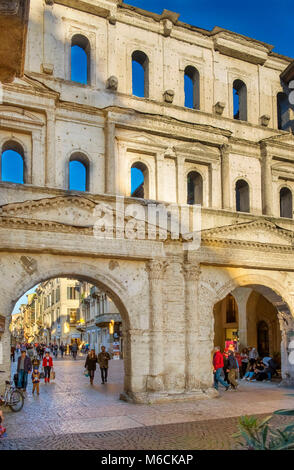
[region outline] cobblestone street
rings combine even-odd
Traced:
[[[100,385],[100,374],[97,370],[94,387],[90,386],[83,374],[83,357],[75,361],[68,358],[55,361],[56,380],[46,386],[42,380],[39,396],[32,396],[32,388],[30,379],[24,407],[20,413],[14,413],[4,410],[7,436],[0,441],[0,449],[186,449],[230,449],[236,445],[231,436],[236,430],[237,416],[244,414],[252,414],[265,415],[279,408],[293,407],[293,398],[284,395],[290,390],[278,388],[276,384],[241,383],[239,392],[221,392],[220,397],[212,400],[204,400],[196,402],[172,403],[157,405],[133,405],[119,400],[119,395],[123,388],[123,361],[111,361],[109,383],[105,385]],[[286,419],[280,417],[275,419],[275,424]]]

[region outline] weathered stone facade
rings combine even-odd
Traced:
[[[31,5],[24,77],[4,86],[0,135],[2,150],[7,142],[17,143],[23,149],[24,185],[0,182],[1,209],[0,230],[1,262],[0,281],[1,289],[0,312],[7,317],[6,332],[3,337],[5,353],[2,367],[9,375],[9,338],[8,321],[15,302],[26,290],[46,279],[63,276],[86,280],[101,288],[115,301],[123,320],[125,344],[125,399],[141,402],[202,398],[213,396],[211,356],[214,339],[214,305],[239,287],[259,291],[277,308],[282,332],[283,378],[289,382],[294,378],[294,365],[289,364],[287,348],[294,328],[293,219],[280,216],[280,190],[285,187],[294,192],[294,138],[291,132],[278,129],[277,93],[289,91],[279,76],[292,60],[272,52],[272,46],[218,28],[208,31],[181,23],[177,14],[165,10],[161,16],[130,7],[117,0],[80,0],[47,1],[31,0]],[[202,177],[202,240],[200,250],[184,250],[182,240],[168,240],[97,239],[93,234],[96,207],[106,204],[113,208],[117,219],[115,195],[125,196],[126,218],[128,207],[135,203],[139,211],[147,212],[146,200],[131,198],[131,166],[139,162],[147,168],[144,191],[149,200],[181,204],[187,204],[187,178],[190,172],[196,172]],[[75,34],[87,38],[89,46],[89,77],[87,86],[71,81],[70,64],[71,41]],[[148,56],[148,94],[143,99],[132,95],[132,53],[139,50]],[[88,193],[68,191],[69,162],[73,153],[88,163]],[[196,67],[199,76],[197,110],[184,107],[184,73],[188,66]],[[247,87],[246,120],[234,119],[233,84],[241,80]],[[248,209],[236,211],[236,182],[245,181],[249,190]],[[294,110],[289,108],[289,128],[293,126]]]

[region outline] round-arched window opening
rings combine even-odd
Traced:
[[[196,204],[203,204],[203,181],[202,177],[199,173],[195,171],[192,171],[188,174],[187,179],[187,204],[191,205]]]
[[[4,144],[2,148],[1,161],[1,181],[23,184],[24,182],[24,151],[21,145],[14,141],[9,141]]]
[[[148,98],[149,94],[149,60],[147,56],[144,52],[138,50],[133,52],[132,57],[132,94],[135,96]]]
[[[280,191],[280,217],[289,218],[293,218],[293,208],[292,197],[292,193],[290,189],[286,187],[282,187]]]
[[[248,183],[244,180],[238,180],[236,183],[235,191],[236,195],[236,211],[245,212],[250,212],[250,204],[249,191],[249,187]]]
[[[245,84],[245,83],[238,79],[233,82],[233,115],[234,119],[238,120],[247,121],[247,88]]]
[[[149,198],[149,175],[147,166],[141,162],[137,162],[132,165],[131,170],[131,197],[145,198]]]
[[[89,191],[89,163],[87,157],[80,154],[75,154],[71,156],[69,163],[69,189],[79,191]]]
[[[191,66],[186,66],[184,73],[184,85],[185,103],[185,107],[200,110],[200,83],[199,72],[195,67]]]
[[[77,34],[72,37],[71,48],[71,80],[83,84],[90,84],[90,44],[88,39],[84,36]]]

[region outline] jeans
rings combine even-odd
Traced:
[[[100,368],[101,374],[101,379],[103,383],[106,382],[107,382],[108,369],[106,368]]]
[[[50,375],[51,367],[49,366],[45,366],[44,369],[45,379],[51,380],[50,379]]]
[[[222,370],[222,368],[218,368],[220,369],[217,369],[214,375],[214,386],[217,391],[218,389],[218,383],[221,383],[225,388],[229,387],[229,385],[223,378],[221,374]]]
[[[27,385],[28,377],[28,372],[25,372],[22,368],[18,373],[18,382],[17,386],[18,388],[22,388],[26,389]]]
[[[244,376],[244,378],[252,378],[254,374],[254,372],[247,371]]]

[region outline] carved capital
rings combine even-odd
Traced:
[[[165,272],[167,266],[167,262],[163,260],[155,259],[147,262],[146,268],[150,280],[157,280],[162,279]]]
[[[221,152],[222,156],[226,156],[229,155],[229,154],[231,150],[231,145],[229,144],[223,144],[221,147]]]
[[[186,263],[183,265],[183,269],[185,280],[188,281],[198,281],[201,273],[201,270],[198,264]]]

